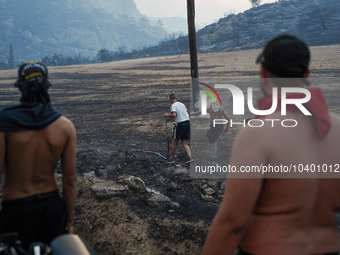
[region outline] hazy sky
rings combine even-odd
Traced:
[[[195,0],[196,19],[196,23],[203,25],[207,25],[212,23],[216,21],[220,18],[224,17],[225,13],[233,12],[235,14],[251,8],[250,0]],[[151,17],[180,17],[187,18],[187,0],[134,0],[140,12],[144,15]],[[263,0],[260,4],[275,2],[275,0]]]

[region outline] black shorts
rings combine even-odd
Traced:
[[[18,234],[18,239],[22,241],[22,247],[27,250],[32,242],[36,242],[49,243],[58,236],[66,233],[65,226],[66,228],[66,210],[62,200],[57,191],[53,192],[49,192],[35,195],[28,198],[7,201],[3,201],[1,210],[0,211],[0,233],[17,232]],[[33,201],[26,202],[30,198],[37,198]],[[49,194],[49,197],[44,197],[44,194]]]
[[[211,123],[209,130],[207,132],[205,137],[207,137],[210,143],[212,143],[216,142],[223,131],[224,126],[222,125],[217,125],[214,127]]]
[[[185,122],[176,123],[174,127],[173,136],[174,140],[175,139],[190,140],[190,122],[188,121],[183,121]]]

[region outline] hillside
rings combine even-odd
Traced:
[[[105,48],[111,50],[117,50],[118,48],[126,50],[137,49],[157,44],[163,38],[167,37],[168,33],[160,27],[152,24],[146,17],[140,14],[133,0],[103,0],[97,1],[65,0],[56,1],[34,0],[27,0],[23,1],[15,0],[0,0],[0,29],[2,33],[0,43],[0,62],[5,62],[8,55],[11,42],[12,44],[16,62],[21,62],[28,59],[40,59],[46,56],[51,56],[55,54],[61,54],[72,57],[79,53],[82,56],[87,56],[94,57],[98,51]]]
[[[168,55],[185,54],[189,52],[187,33],[174,33],[174,27],[184,32],[186,28],[185,20],[176,18],[163,19],[157,18],[149,18],[140,14],[133,0],[102,0],[98,1],[90,0],[84,3],[79,0],[63,0],[56,2],[27,0],[23,3],[17,0],[0,0],[0,28],[2,32],[2,38],[0,42],[0,69],[12,68],[1,64],[7,63],[11,44],[16,64],[28,59],[41,59],[47,56],[44,63],[48,65],[66,65],[93,62],[94,57],[98,54],[97,62],[105,62],[120,59]],[[212,24],[197,31],[197,48],[199,52],[211,52],[225,50],[234,50],[260,48],[272,37],[280,33],[287,33],[296,34],[310,45],[326,45],[340,43],[340,0],[280,0],[274,3],[261,5],[250,9],[242,13],[229,15]],[[185,35],[177,38],[181,34]]]
[[[248,48],[257,48],[262,46],[263,42],[280,33],[289,33],[297,35],[304,40],[310,45],[323,45],[340,43],[340,2],[333,0],[316,1],[298,0],[290,0],[288,1],[280,1],[275,3],[263,5],[246,11],[237,15],[230,15],[225,18],[219,20],[219,22],[203,29],[197,33],[199,49],[202,51],[217,50],[235,47]]]
[[[282,0],[274,3],[266,4],[252,8],[242,13],[229,15],[212,24],[201,29],[196,33],[197,39],[197,48],[199,52],[208,52],[224,50],[234,50],[260,48],[271,38],[276,35],[282,33],[288,33],[297,35],[304,40],[310,45],[326,45],[340,43],[340,1],[334,0],[311,1],[309,0]],[[139,53],[139,57],[147,55],[151,56],[181,54],[189,52],[187,35],[171,41],[165,42],[157,46],[149,48]]]

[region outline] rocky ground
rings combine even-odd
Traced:
[[[223,197],[224,179],[197,179],[191,178],[188,165],[184,163],[184,154],[181,146],[177,149],[176,164],[168,165],[163,162],[168,148],[163,114],[169,110],[168,94],[175,92],[190,110],[190,75],[189,57],[185,55],[162,58],[143,59],[82,66],[56,67],[50,68],[50,78],[52,85],[50,92],[54,107],[74,122],[78,134],[77,163],[78,185],[77,203],[75,210],[75,231],[89,242],[99,254],[199,254],[205,239],[209,227]],[[200,76],[208,81],[216,78],[230,82],[251,77],[257,78],[258,68],[254,61],[260,50],[212,53],[199,56]],[[311,67],[313,76],[329,77],[338,73],[340,49],[339,45],[312,48],[313,60]],[[0,71],[0,109],[8,105],[18,103],[19,93],[11,86],[16,78],[16,70]],[[228,161],[232,144],[238,128],[232,128],[221,139],[218,155]],[[326,85],[325,89],[329,99],[331,110],[339,113],[338,101],[339,91],[334,85]],[[197,120],[191,119],[195,130]],[[202,132],[208,128],[207,124],[201,128]],[[232,114],[227,105],[227,115]],[[168,135],[172,124],[168,123]]]
[[[86,174],[79,178],[78,199],[76,210],[75,228],[79,234],[88,240],[99,254],[198,254],[203,244],[210,223],[218,207],[219,202],[222,196],[223,182],[216,181],[194,180],[189,177],[188,168],[179,165],[167,166],[157,156],[135,155],[127,151],[117,151],[112,153],[100,156],[102,163],[109,162],[104,169]],[[99,154],[91,151],[92,157]],[[82,157],[90,151],[84,152]]]

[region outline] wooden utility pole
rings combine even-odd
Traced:
[[[199,110],[199,96],[198,77],[199,79],[198,73],[198,69],[197,48],[196,39],[195,18],[195,5],[194,0],[187,0],[187,13],[188,27],[189,43],[190,53],[191,75],[191,85],[192,97],[193,101],[192,104],[194,108],[194,112]]]

